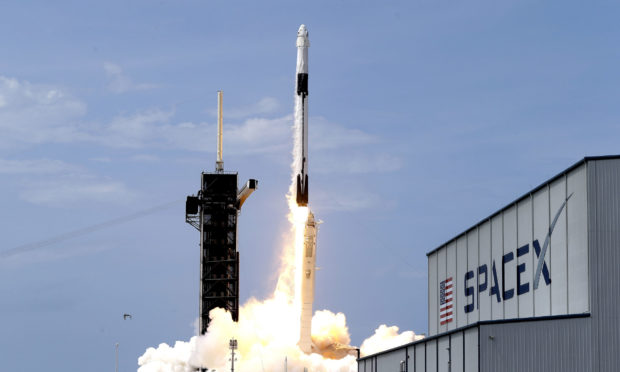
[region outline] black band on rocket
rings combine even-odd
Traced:
[[[306,73],[298,73],[297,76],[297,95],[302,95],[307,96],[308,94],[308,74]]]

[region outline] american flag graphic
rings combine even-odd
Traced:
[[[440,318],[440,325],[443,325],[447,323],[452,322],[453,318],[453,290],[452,277],[450,277],[440,283],[440,288],[439,292],[440,302],[439,310]]]

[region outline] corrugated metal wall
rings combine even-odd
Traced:
[[[368,357],[358,361],[358,372],[400,372],[400,362],[405,362],[406,372],[478,372],[478,328],[474,326],[464,330],[459,330],[442,336],[421,341],[389,351]]]
[[[420,343],[415,346],[415,355],[414,353],[415,359],[413,365],[414,369],[412,370],[415,372],[425,371],[426,366],[425,355],[425,351],[426,343]],[[411,366],[411,362],[409,365]]]
[[[591,370],[596,371],[617,371],[620,367],[620,234],[620,159],[609,159],[592,162],[588,164],[588,194],[589,208],[588,212],[589,228],[591,296],[592,310],[592,331],[591,340],[593,349],[595,353]]]
[[[389,371],[400,372],[400,366],[401,362],[406,363],[407,357],[406,352],[406,348],[402,348],[394,351],[395,352],[385,354],[381,354],[377,356],[377,361],[376,363],[378,371]]]
[[[474,328],[465,331],[464,334],[465,345],[464,349],[465,363],[465,372],[475,372],[479,371],[479,328]]]
[[[405,361],[408,372],[545,372],[618,371],[618,366],[613,358],[617,358],[618,350],[612,351],[614,355],[594,364],[597,352],[594,345],[590,342],[592,317],[579,317],[507,322],[480,323],[479,325],[436,337],[372,356],[364,358],[358,365],[358,372],[400,372],[400,361]]]
[[[573,371],[577,372],[590,371],[592,355],[589,339],[590,318],[565,319],[480,325],[480,372],[519,372],[523,371],[534,372],[568,372]],[[618,369],[596,369],[596,371],[614,371]]]
[[[428,331],[430,336],[443,333],[481,321],[557,315],[580,314],[589,311],[589,303],[587,193],[587,172],[585,163],[580,163],[484,220],[428,255]],[[441,303],[442,283],[452,277],[452,318],[441,318]],[[557,215],[557,220],[552,231],[544,260],[545,264],[544,278],[540,279],[538,288],[534,288],[535,274],[539,259],[537,252],[543,248],[552,223]]]

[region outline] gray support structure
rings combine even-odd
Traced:
[[[591,318],[572,318],[489,324],[480,326],[480,372],[511,371],[553,372],[578,371],[590,371],[591,355],[591,346],[588,340]]]
[[[593,352],[591,371],[615,371],[620,369],[620,313],[619,309],[620,301],[620,157],[611,157],[603,160],[588,162],[588,237],[590,249],[589,261],[590,297],[592,312],[592,326],[590,338]]]
[[[191,195],[187,197],[186,206],[186,222],[193,226],[200,231],[200,281],[199,304],[199,334],[206,333],[210,321],[209,312],[217,307],[230,312],[233,320],[238,322],[239,304],[239,253],[237,249],[237,218],[242,205],[257,187],[258,182],[251,178],[239,191],[237,187],[237,173],[223,171],[223,92],[218,90],[218,127],[216,172],[212,173],[203,172],[201,176],[201,186],[197,196]]]
[[[239,253],[237,249],[237,223],[238,213],[243,202],[247,197],[248,189],[253,191],[257,184],[257,180],[250,180],[240,193],[237,188],[237,173],[217,173],[202,173],[201,186],[197,196],[188,196],[186,206],[186,221],[200,231],[201,238],[200,249],[200,283],[199,306],[199,334],[206,333],[210,320],[209,313],[213,308],[221,308],[230,312],[233,320],[238,322],[239,300]]]

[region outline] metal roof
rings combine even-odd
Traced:
[[[357,361],[363,360],[380,355],[389,353],[401,349],[434,340],[455,333],[483,325],[504,324],[537,321],[548,321],[560,319],[564,319],[587,318],[591,317],[591,313],[583,313],[579,314],[557,315],[538,317],[519,318],[488,320],[480,321],[464,326],[438,334],[415,341],[401,345],[372,354],[358,358]]]

